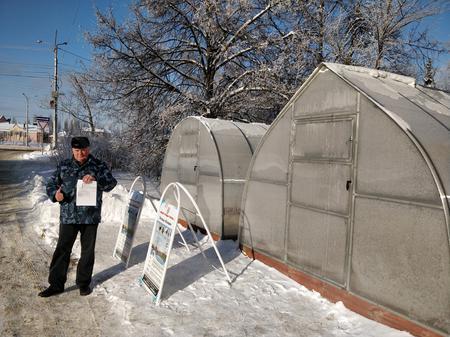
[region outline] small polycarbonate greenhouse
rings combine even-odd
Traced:
[[[343,300],[346,305],[372,318],[400,328],[405,327],[415,334],[421,335],[420,329],[435,333],[450,333],[450,249],[449,218],[450,170],[450,94],[417,85],[412,78],[364,68],[325,63],[318,67],[280,113],[261,141],[252,159],[243,196],[240,226],[240,241],[244,249],[335,300]]]
[[[236,238],[238,231],[242,192],[248,167],[255,148],[268,128],[266,124],[254,123],[243,123],[227,120],[211,119],[200,117],[188,117],[180,122],[174,129],[167,146],[162,172],[161,183],[161,193],[170,182],[179,182],[187,188],[197,203],[208,226],[212,233],[221,238]],[[194,209],[188,200],[183,200],[183,206],[187,208],[184,212],[184,216],[192,223],[202,228],[201,221],[197,221],[192,213]]]

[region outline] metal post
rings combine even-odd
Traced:
[[[57,136],[58,132],[57,131],[58,109],[59,87],[58,84],[58,47],[61,45],[67,45],[67,42],[59,43],[57,43],[57,30],[55,31],[54,50],[54,89],[52,95],[54,100],[54,104],[53,127],[53,136],[52,145],[54,150],[57,146]]]
[[[54,77],[53,90],[52,94],[54,102],[53,124],[53,128],[52,132],[53,136],[52,141],[52,148],[56,150],[57,144],[57,118],[58,96],[58,56],[57,35],[57,29],[55,33],[54,48]]]
[[[22,93],[26,99],[27,104],[26,105],[26,145],[28,148],[29,144],[28,139],[29,134],[28,125],[28,121],[29,105],[29,100],[27,96],[27,95],[24,94],[26,93]]]
[[[53,124],[52,141],[52,148],[55,149],[57,145],[57,125],[58,101],[59,94],[58,79],[58,49],[60,45],[67,45],[67,42],[57,43],[57,29],[55,32],[55,36],[53,48],[54,54],[54,76],[53,89],[52,96],[54,104]],[[37,43],[42,43],[45,41],[37,40]]]

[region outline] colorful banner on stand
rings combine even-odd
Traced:
[[[155,303],[159,303],[169,259],[169,257],[175,235],[179,212],[180,209],[163,200],[161,203],[154,226],[145,264],[142,279],[142,283],[153,296],[153,300]]]

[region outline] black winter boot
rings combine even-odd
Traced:
[[[58,289],[51,286],[48,287],[48,288],[38,293],[38,296],[43,297],[48,297],[52,296],[57,295],[64,292],[64,289]]]

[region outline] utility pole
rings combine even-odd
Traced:
[[[57,43],[57,30],[55,31],[54,50],[54,77],[53,90],[52,95],[54,104],[53,125],[53,131],[52,148],[56,150],[57,144],[57,137],[58,133],[57,130],[58,108],[59,88],[58,83],[58,47],[61,45],[67,45],[67,42]]]
[[[28,120],[29,104],[29,100],[26,94],[25,96],[25,93],[22,93],[22,94],[26,99],[27,104],[26,105],[26,144],[27,148],[29,146],[28,137],[29,133],[28,132]]]
[[[53,118],[53,122],[52,135],[53,133],[52,142],[52,148],[56,150],[57,144],[57,120],[58,98],[58,59],[57,36],[57,30],[55,31],[54,50],[54,78],[52,96],[54,107]]]

